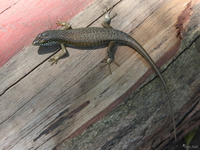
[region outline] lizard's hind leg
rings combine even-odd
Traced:
[[[108,45],[107,49],[108,57],[109,58],[105,58],[102,62],[103,63],[107,63],[101,67],[106,67],[104,66],[108,65],[110,73],[111,74],[112,74],[111,67],[112,66],[110,66],[113,61],[117,66],[119,66],[114,60],[114,56],[116,51],[115,44],[117,42],[111,41]]]
[[[108,58],[106,58],[101,62],[106,63],[104,66],[101,66],[104,67],[107,65],[108,65],[110,73],[111,75],[112,73],[111,68],[110,66],[113,61],[118,67],[119,65],[114,61],[114,57],[116,50],[114,47],[115,47],[115,43],[117,42],[115,42],[113,41],[109,42],[107,50],[108,56]],[[117,14],[112,15],[114,16],[110,16],[111,10],[112,12],[113,6],[110,10],[110,12],[106,7],[106,12],[103,13],[105,13],[104,17],[105,17],[104,21],[101,23],[104,28],[112,28],[112,26],[110,26],[111,21]]]

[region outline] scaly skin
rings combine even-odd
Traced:
[[[121,31],[115,29],[109,28],[94,27],[91,27],[87,28],[70,29],[66,30],[49,30],[44,32],[37,36],[33,43],[33,45],[44,46],[48,46],[58,44],[59,46],[62,42],[65,46],[70,47],[87,47],[100,46],[106,44],[107,44],[111,41],[115,41],[121,43],[127,44],[128,40],[132,40],[132,37],[131,37],[127,34]]]
[[[158,75],[162,82],[167,93],[170,106],[170,108],[173,118],[173,119],[175,138],[176,141],[176,130],[174,116],[170,99],[171,99],[169,91],[165,82],[162,76],[154,62],[142,46],[135,40],[132,37],[125,33],[121,31],[114,29],[110,26],[110,20],[116,16],[110,17],[110,12],[105,13],[105,20],[101,23],[104,28],[98,27],[93,27],[85,28],[71,29],[71,26],[68,24],[60,22],[56,23],[63,26],[65,26],[65,30],[49,30],[42,33],[37,36],[33,42],[33,45],[39,46],[43,46],[60,45],[62,49],[61,53],[56,55],[49,59],[54,63],[58,63],[57,62],[61,57],[67,53],[68,53],[66,47],[83,47],[85,48],[90,47],[94,47],[104,45],[109,45],[108,48],[108,56],[107,63],[109,67],[111,73],[110,64],[115,61],[114,60],[114,52],[112,52],[113,45],[116,43],[120,43],[128,46],[137,51],[152,67]]]

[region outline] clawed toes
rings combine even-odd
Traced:
[[[112,11],[114,7],[113,5],[110,9],[110,11],[106,6],[106,11],[103,11],[103,12],[104,15],[108,15],[110,19],[113,19],[116,15],[117,17],[117,13],[113,14],[115,15],[110,16],[111,11]]]
[[[105,65],[100,66],[101,69],[108,65],[110,73],[111,74],[112,74],[111,67],[112,66],[110,66],[113,61],[118,67],[119,65],[117,63],[110,58],[106,58],[102,60],[101,63],[105,63]]]
[[[57,63],[59,59],[60,58],[55,57],[51,57],[49,60],[49,62],[52,62],[51,65],[56,64],[57,64]]]

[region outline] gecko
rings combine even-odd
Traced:
[[[103,22],[101,23],[103,27],[94,27],[80,28],[72,29],[71,25],[68,23],[58,21],[57,24],[65,27],[64,28],[63,30],[48,30],[41,33],[37,35],[37,36],[32,43],[33,45],[38,46],[47,46],[60,45],[61,49],[60,53],[56,54],[49,59],[49,61],[53,63],[51,64],[57,63],[59,59],[65,55],[69,55],[69,54],[66,47],[79,48],[84,48],[95,47],[104,45],[108,45],[107,50],[108,58],[106,58],[104,62],[108,65],[111,74],[112,74],[110,65],[113,61],[116,65],[120,66],[114,61],[114,57],[115,53],[113,50],[116,43],[119,43],[130,47],[134,50],[138,52],[149,64],[155,71],[159,77],[165,89],[167,94],[173,121],[175,140],[177,139],[176,136],[176,128],[173,110],[172,108],[171,97],[168,88],[164,79],[158,68],[150,56],[142,46],[134,39],[129,35],[122,31],[115,29],[110,25],[111,21],[117,14],[115,14],[111,16],[110,13],[112,9],[111,7],[110,12],[107,8],[105,13],[104,11],[104,16],[105,18]]]

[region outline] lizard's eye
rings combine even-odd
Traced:
[[[36,37],[41,37],[41,34],[40,34]]]
[[[48,34],[46,33],[41,33],[41,36],[45,38],[48,38]]]
[[[48,34],[44,33],[39,34],[37,37],[40,38],[48,38]]]

